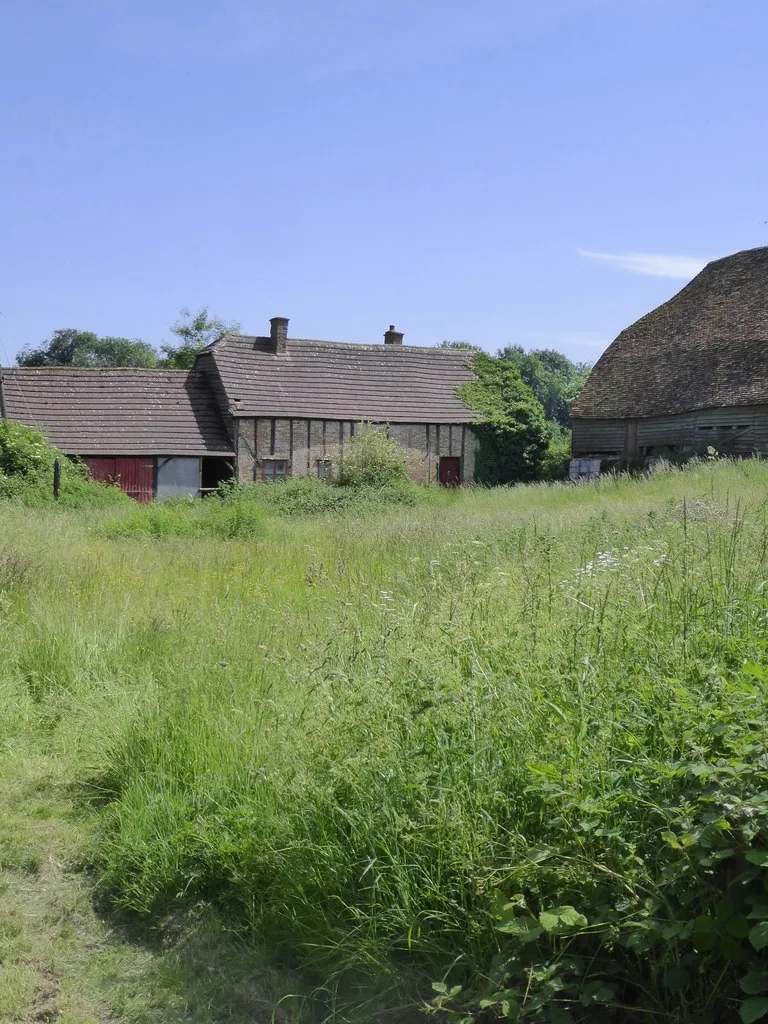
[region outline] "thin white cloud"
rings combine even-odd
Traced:
[[[641,253],[636,252],[612,253],[590,251],[579,248],[578,253],[583,257],[608,262],[623,270],[643,275],[677,279],[690,279],[700,272],[709,260],[704,258],[691,256],[667,254]]]

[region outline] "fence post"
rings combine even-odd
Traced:
[[[60,495],[60,480],[61,470],[60,461],[57,457],[54,462],[53,471],[53,493],[54,499],[58,500]]]

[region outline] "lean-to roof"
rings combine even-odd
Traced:
[[[52,443],[68,454],[91,455],[233,455],[232,447],[204,376],[196,371],[172,371],[127,369],[22,368],[0,370],[1,413],[8,418],[41,429]]]

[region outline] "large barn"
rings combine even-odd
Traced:
[[[384,334],[384,344],[358,344],[287,338],[288,319],[275,317],[266,336],[228,335],[202,352],[191,371],[51,368],[13,368],[0,371],[0,415],[41,429],[66,454],[84,458],[95,478],[115,481],[137,500],[210,491],[230,475],[248,482],[269,482],[291,476],[326,475],[331,454],[346,443],[362,420],[379,424],[398,442],[421,455],[412,468],[416,479],[452,485],[474,481],[476,439],[469,425],[476,416],[456,395],[457,386],[473,377],[466,351],[403,345],[403,334],[391,326]]]
[[[573,410],[573,456],[582,460],[642,459],[647,457],[693,454],[711,447],[722,453],[747,455],[768,450],[768,247],[746,250],[710,263],[674,297],[621,332],[600,358],[582,390]]]

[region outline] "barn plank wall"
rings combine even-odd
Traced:
[[[730,454],[745,455],[768,451],[768,405],[705,409],[675,415],[629,420],[575,420],[573,426],[573,453],[575,457],[620,455],[641,457],[671,454],[680,450],[711,447]]]
[[[336,449],[348,442],[356,427],[354,421],[261,417],[255,418],[237,417],[237,448],[239,476],[242,481],[256,481],[262,478],[261,466],[264,460],[277,459],[289,462],[289,476],[319,475],[319,465],[329,458]],[[476,439],[470,428],[463,424],[416,424],[393,424],[386,428],[398,443],[414,452],[412,475],[417,481],[432,482],[437,481],[439,456],[454,456],[460,458],[461,483],[470,483],[474,481]]]

